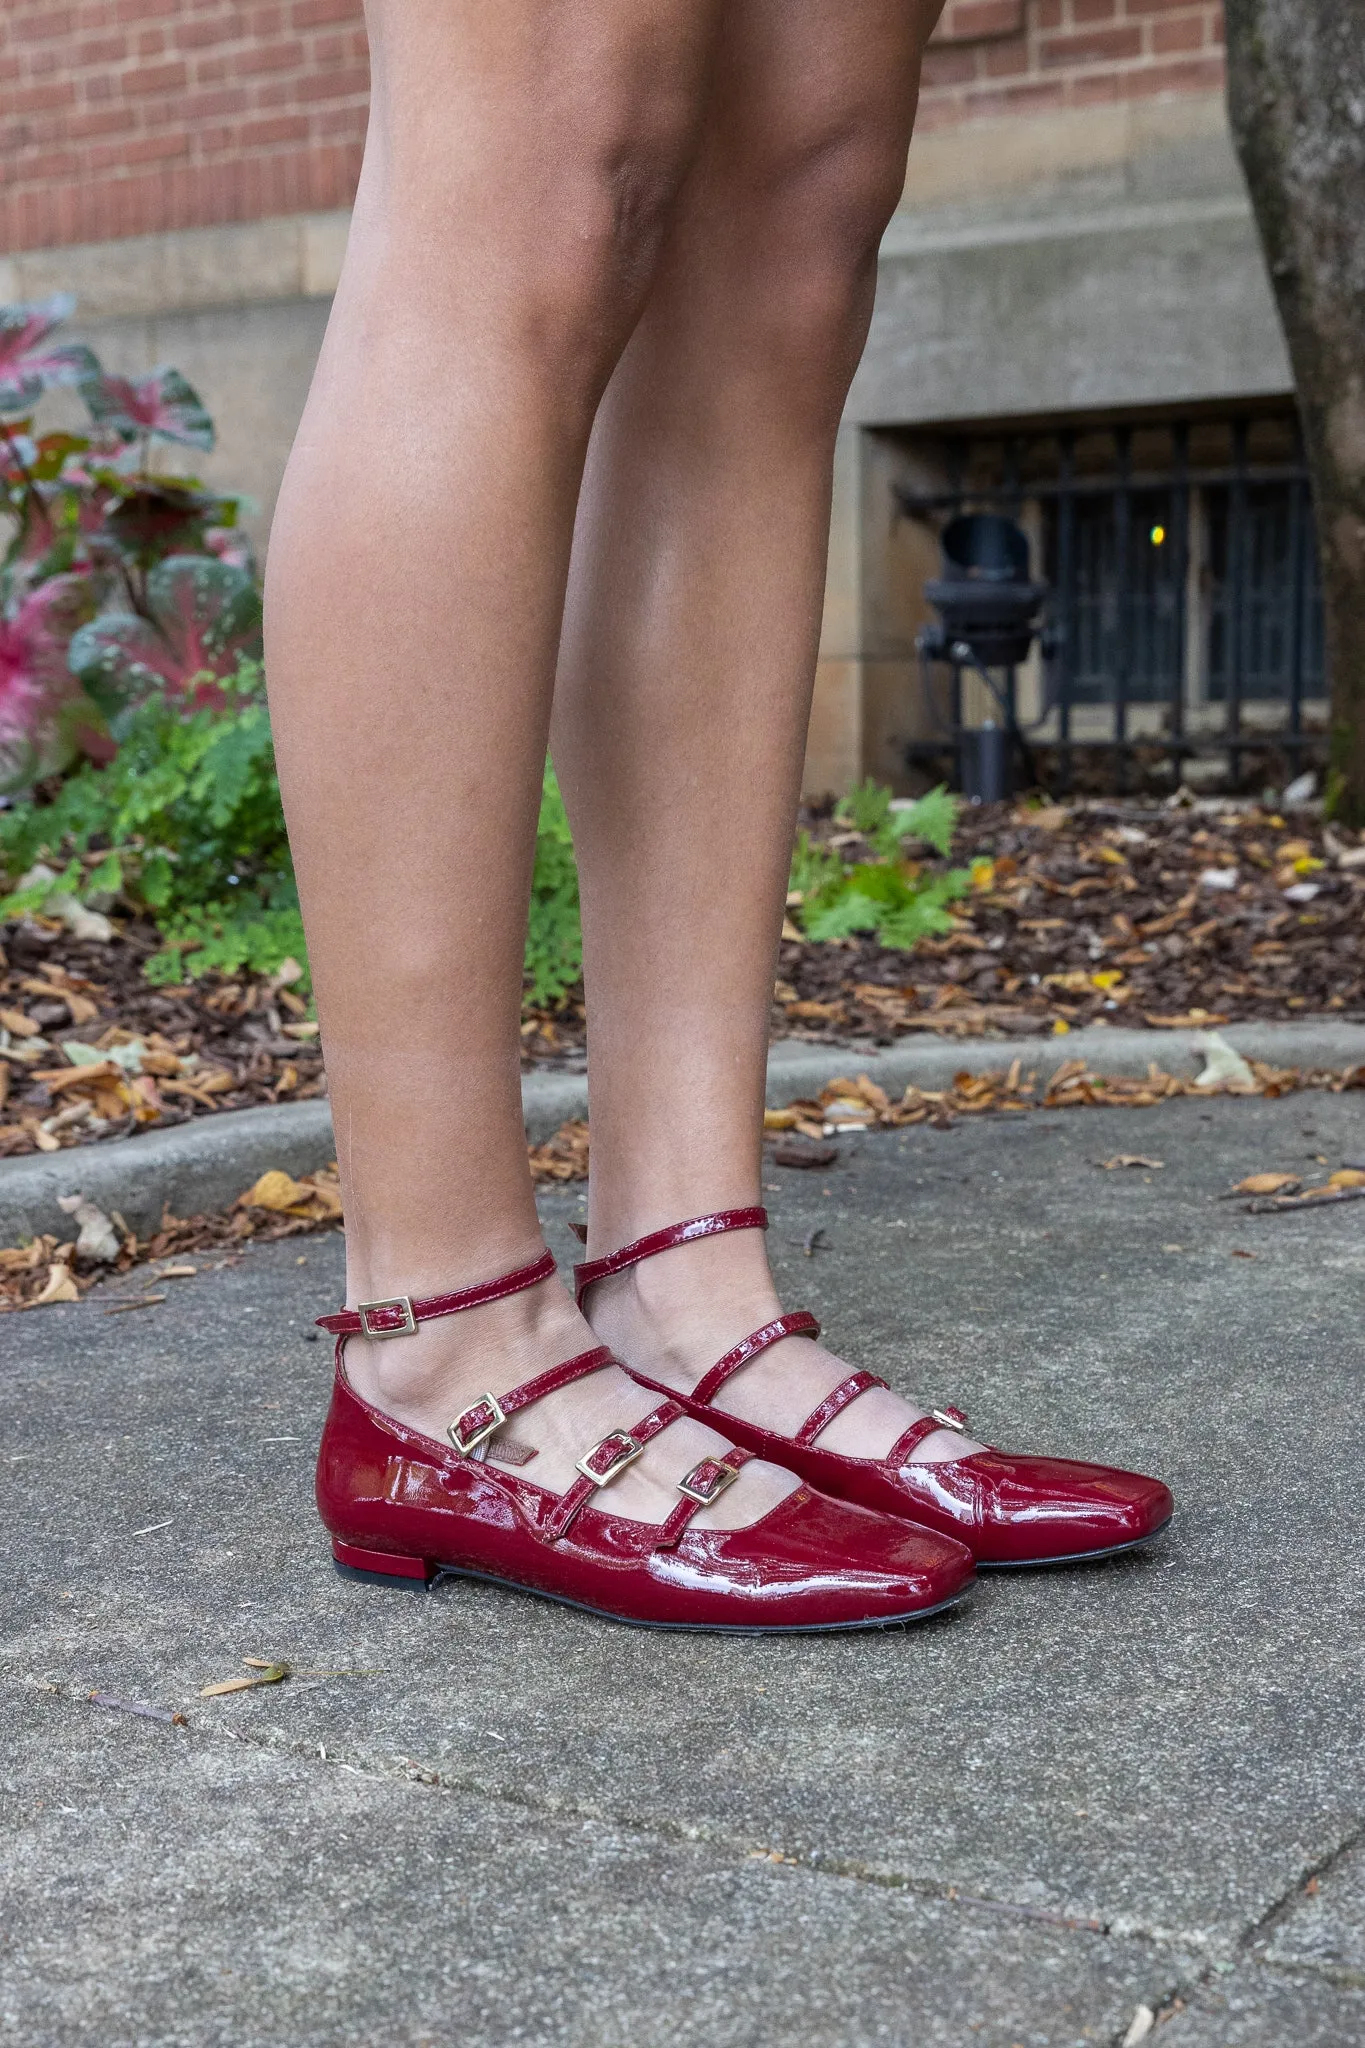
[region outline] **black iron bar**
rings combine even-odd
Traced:
[[[1178,778],[1184,756],[1185,709],[1188,656],[1188,595],[1190,560],[1190,512],[1191,490],[1188,473],[1189,424],[1180,422],[1174,430],[1174,457],[1172,491],[1172,546],[1174,590],[1173,672],[1169,712],[1170,753]]]
[[[1131,659],[1132,605],[1130,584],[1131,578],[1132,501],[1130,463],[1132,430],[1126,427],[1115,430],[1118,482],[1114,497],[1115,576],[1114,581],[1115,632],[1111,664],[1114,690],[1113,734],[1116,751],[1116,780],[1120,794],[1126,790],[1128,781],[1127,722]]]
[[[1246,455],[1248,428],[1245,418],[1233,421],[1233,471],[1227,503],[1227,554],[1224,593],[1224,637],[1226,672],[1226,722],[1230,777],[1235,789],[1240,779],[1241,753],[1238,743],[1241,734],[1246,655],[1247,544],[1248,540]]]
[[[1301,734],[1305,630],[1306,556],[1309,522],[1305,517],[1306,482],[1297,476],[1290,485],[1289,516],[1289,545],[1291,581],[1289,635],[1289,699],[1287,719],[1289,736],[1294,740]]]
[[[1059,611],[1060,643],[1054,657],[1057,667],[1059,766],[1061,789],[1068,793],[1072,787],[1073,769],[1071,717],[1077,625],[1077,599],[1075,569],[1075,494],[1069,487],[1074,480],[1075,434],[1068,431],[1060,435],[1059,483],[1061,487],[1058,506],[1057,537],[1057,584]]]

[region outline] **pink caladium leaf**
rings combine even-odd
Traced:
[[[62,770],[82,751],[100,754],[105,722],[69,667],[69,648],[74,635],[89,622],[97,604],[96,586],[89,576],[73,574],[54,577],[24,599],[12,616],[0,620],[0,793],[25,788],[42,777]]]
[[[240,660],[259,656],[261,649],[261,598],[251,575],[213,556],[168,556],[149,573],[146,583],[147,616],[111,611],[83,627],[70,643],[70,667],[96,703],[114,715],[157,691],[183,701],[187,709],[222,706],[222,683],[235,674]]]
[[[98,363],[89,348],[79,344],[50,345],[48,337],[74,310],[75,300],[63,293],[43,302],[0,306],[0,417],[26,416],[46,390],[58,386],[81,382],[98,375]]]
[[[200,398],[178,370],[164,366],[140,381],[105,373],[97,367],[81,383],[82,394],[96,424],[128,443],[153,436],[205,450],[213,449],[215,437],[214,425]]]

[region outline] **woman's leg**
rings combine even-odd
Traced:
[[[593,412],[650,285],[663,225],[695,146],[718,0],[374,0],[368,7],[374,74],[371,128],[343,280],[275,519],[268,573],[268,665],[279,762],[324,1034],[347,1216],[349,1301],[431,1293],[489,1278],[533,1257],[540,1240],[521,1123],[518,1048],[522,945],[539,790],[575,508]],[[347,1370],[369,1400],[434,1436],[485,1387],[502,1390],[594,1341],[556,1282],[383,1345],[352,1339]],[[562,1490],[585,1446],[652,1405],[623,1375],[603,1373],[536,1406],[537,1480]],[[691,1423],[675,1427],[612,1491],[620,1512],[653,1519],[673,1505],[676,1476],[721,1441]],[[770,1467],[709,1514],[741,1523],[791,1484]]]
[[[617,369],[597,421],[580,511],[554,710],[553,750],[573,821],[583,886],[593,1138],[590,1229],[594,1256],[693,1214],[758,1201],[767,1027],[819,631],[835,431],[870,318],[879,238],[902,188],[922,50],[939,0],[737,0],[727,13],[706,133],[669,235],[647,309]],[[672,1250],[593,1289],[593,1325],[625,1358],[683,1387],[737,1338],[778,1312],[760,1233],[749,1231]],[[717,1405],[779,1429],[793,1429],[848,1370],[809,1339],[778,1344],[725,1387]],[[884,1392],[867,1394],[826,1429],[821,1445],[860,1453],[886,1451],[917,1411]],[[918,1455],[962,1455],[963,1438],[939,1431]]]

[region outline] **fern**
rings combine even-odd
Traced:
[[[805,936],[817,943],[869,932],[884,946],[910,949],[922,938],[952,929],[949,905],[969,892],[971,873],[961,868],[929,876],[902,861],[903,841],[918,838],[945,856],[950,848],[959,802],[942,786],[907,806],[895,805],[890,790],[869,780],[852,791],[835,812],[836,822],[850,826],[869,842],[875,858],[848,867],[834,848],[815,845],[806,832],[799,833],[792,863],[792,887],[801,897],[799,912]]]

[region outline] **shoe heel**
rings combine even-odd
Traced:
[[[439,1568],[424,1560],[386,1552],[373,1552],[333,1539],[332,1545],[335,1569],[341,1577],[366,1583],[405,1586],[419,1590],[430,1584]]]

